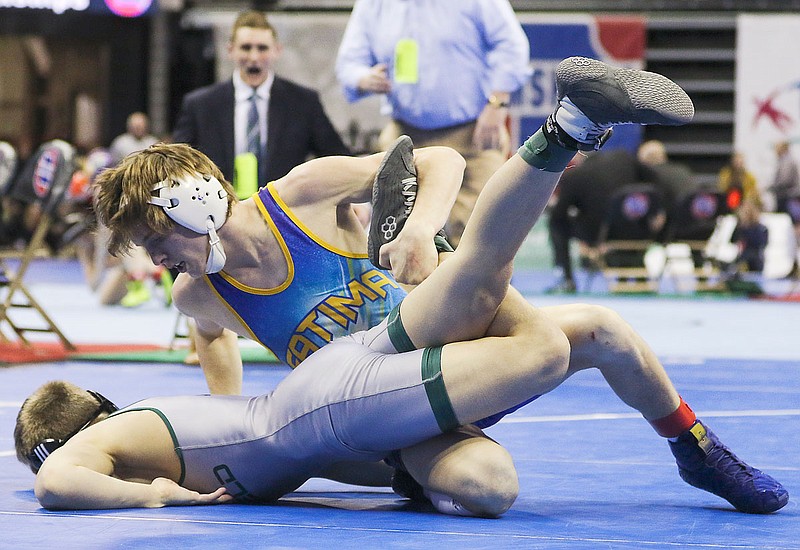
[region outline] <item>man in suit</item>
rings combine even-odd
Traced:
[[[273,68],[282,51],[276,32],[262,12],[248,11],[240,14],[235,21],[228,49],[236,68],[231,79],[195,90],[185,96],[173,133],[174,142],[189,143],[207,154],[222,171],[226,179],[238,184],[234,167],[237,158],[250,152],[256,157],[259,186],[286,175],[292,168],[304,162],[308,156],[349,155],[350,152],[326,115],[317,92],[275,75]]]

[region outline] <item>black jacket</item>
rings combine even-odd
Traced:
[[[260,185],[283,176],[310,156],[347,155],[351,154],[325,113],[317,92],[276,76],[271,89],[268,110],[268,126],[265,180]],[[229,80],[195,90],[185,96],[173,132],[173,141],[181,143],[188,143],[206,154],[221,170],[228,181],[233,181],[234,165],[234,115],[235,103],[233,81]]]

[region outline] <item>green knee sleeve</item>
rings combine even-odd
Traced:
[[[577,152],[577,150],[565,148],[565,147],[548,139],[542,129],[540,129],[525,141],[525,142],[518,150],[518,154],[529,164],[543,171],[554,172],[560,172],[564,170]]]
[[[441,431],[446,432],[456,428],[459,424],[442,378],[441,366],[442,346],[425,348],[422,358],[421,373],[429,403]]]

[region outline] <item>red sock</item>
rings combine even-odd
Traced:
[[[664,417],[649,421],[649,422],[658,434],[667,438],[677,437],[692,426],[696,420],[696,416],[690,407],[689,407],[681,397],[679,407],[672,413]]]

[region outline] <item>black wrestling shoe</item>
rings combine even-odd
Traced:
[[[575,140],[579,149],[584,150],[598,149],[608,138],[611,126],[623,124],[635,124],[682,125],[691,121],[694,114],[693,102],[682,88],[663,75],[645,71],[614,67],[593,59],[582,57],[570,57],[559,64],[556,70],[557,97],[559,102],[554,118],[559,127]]]
[[[675,442],[669,441],[670,448],[676,459],[680,477],[690,485],[712,493],[725,499],[741,512],[762,514],[774,512],[786,505],[789,499],[788,492],[781,484],[770,476],[746,464],[730,451],[717,437],[714,433],[698,420],[690,429],[682,433]]]
[[[379,254],[381,246],[393,240],[400,232],[413,208],[417,191],[417,177],[413,154],[413,143],[410,137],[404,135],[397,139],[387,151],[374,179],[372,198],[372,214],[368,236],[368,256],[372,264],[382,269],[390,269],[380,264]]]

